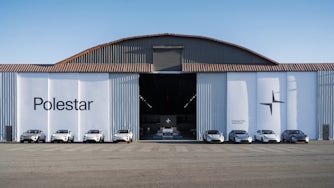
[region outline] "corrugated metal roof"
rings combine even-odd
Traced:
[[[115,72],[126,73],[130,72],[141,73],[149,73],[153,72],[152,64],[97,64],[95,63],[77,64],[73,64],[53,65],[44,65],[22,64],[0,64],[0,71],[3,72]],[[205,72],[290,72],[294,71],[298,72],[309,71],[319,71],[334,70],[334,63],[305,64],[290,64],[268,65],[249,65],[227,64],[209,64],[187,63],[182,63],[182,72],[188,73]]]
[[[289,64],[267,65],[249,65],[227,64],[193,64],[187,63],[189,64],[183,64],[182,69],[183,72],[290,72],[294,71],[298,72],[309,71],[317,71],[330,70],[334,70],[334,64],[332,63],[307,64]]]
[[[86,64],[80,64],[48,65],[44,65],[22,64],[4,64],[0,65],[0,68],[1,72],[121,72],[119,73],[137,72],[141,73],[142,72],[151,72],[151,64],[104,64],[88,63]]]
[[[247,52],[261,58],[266,60],[273,64],[274,65],[279,63],[247,48],[235,44],[220,40],[212,38],[201,36],[192,35],[178,34],[167,33],[163,33],[161,34],[157,34],[138,36],[130,37],[121,39],[96,46],[83,51],[77,54],[55,64],[60,65],[62,65],[70,63],[74,60],[94,52],[94,51],[110,46],[124,42],[132,40],[142,39],[146,39],[158,37],[164,37],[166,36],[184,38],[189,38],[205,40],[211,41],[228,46],[234,47],[239,49],[245,52]]]

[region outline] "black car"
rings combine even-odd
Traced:
[[[281,140],[282,142],[287,141],[291,143],[302,142],[308,143],[309,141],[309,137],[300,130],[286,130],[282,133],[281,138]]]

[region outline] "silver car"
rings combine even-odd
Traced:
[[[41,142],[45,143],[46,141],[46,135],[42,132],[44,131],[38,130],[27,130],[27,131],[23,133],[20,137],[20,142],[23,143],[24,141],[33,142],[37,142],[35,143]]]
[[[84,143],[89,142],[104,142],[104,135],[102,131],[100,130],[89,130],[88,132],[84,134],[83,141]]]
[[[73,144],[74,140],[74,136],[73,133],[69,130],[58,130],[53,134],[51,136],[51,143],[56,142],[72,142]]]
[[[248,144],[252,143],[252,138],[248,133],[247,131],[243,130],[232,130],[229,134],[229,140],[234,142],[235,143],[250,143]]]
[[[221,131],[215,130],[207,130],[203,135],[203,140],[204,142],[217,143],[222,143],[224,142],[224,138],[223,133],[219,132]]]

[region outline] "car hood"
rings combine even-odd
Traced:
[[[128,133],[117,133],[114,135],[121,136],[128,136],[130,134]]]
[[[298,137],[299,138],[303,138],[307,137],[307,135],[301,134],[291,134],[291,136]]]
[[[85,136],[90,137],[94,137],[101,136],[101,134],[97,134],[99,133],[95,134],[85,134]]]
[[[219,138],[223,136],[219,134],[218,134],[209,134],[207,135],[213,138]]]
[[[54,133],[53,136],[68,136],[70,134],[66,133]]]
[[[239,138],[248,138],[250,136],[247,134],[236,134],[235,136]]]
[[[264,134],[263,136],[267,138],[274,139],[276,139],[278,136],[274,134]]]

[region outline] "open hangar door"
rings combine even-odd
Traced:
[[[139,79],[140,93],[140,140],[159,140],[163,139],[186,140],[196,140],[196,74],[141,74]]]

